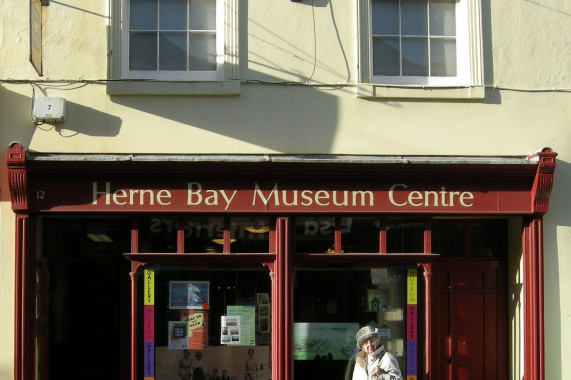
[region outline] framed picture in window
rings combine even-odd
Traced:
[[[169,309],[209,309],[209,281],[171,281],[169,284]]]
[[[367,289],[367,312],[387,312],[393,310],[394,304],[394,289],[390,287],[381,287],[383,288],[371,289]]]

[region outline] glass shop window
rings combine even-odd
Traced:
[[[193,269],[186,266],[162,265],[146,265],[138,279],[138,362],[140,367],[137,373],[140,380],[145,378],[194,380],[223,379],[252,379],[266,380],[271,378],[270,321],[271,282],[268,269],[218,267],[214,269]]]
[[[388,218],[386,222],[387,248],[387,253],[422,253],[424,250],[424,235],[425,223],[422,219],[406,218]]]
[[[334,251],[335,238],[334,234],[336,229],[335,221],[334,217],[324,216],[326,217],[299,217],[295,218],[296,248],[296,253],[333,253]]]
[[[325,216],[318,217],[299,217],[295,218],[296,243],[296,253],[301,254],[332,253],[378,253],[382,252],[391,253],[424,253],[424,242],[425,220],[417,218],[384,218],[364,216],[341,217]],[[341,243],[339,249],[334,245]],[[381,238],[386,235],[386,239]]]
[[[139,223],[139,253],[173,253],[177,252],[196,253],[269,253],[270,217],[233,217],[211,216],[193,216],[180,218],[176,217],[161,217],[141,219]],[[184,247],[177,247],[179,230],[184,236]],[[229,233],[229,248],[225,252],[224,239],[225,230]]]
[[[363,326],[370,325],[378,329],[381,336],[381,344],[398,359],[400,368],[405,379],[408,361],[412,361],[416,365],[418,354],[415,347],[418,347],[416,330],[418,325],[417,295],[417,269],[397,266],[358,268],[346,264],[342,268],[313,266],[312,268],[296,269],[294,281],[294,322],[293,333],[294,379],[299,380],[321,379],[340,380],[345,378],[346,367],[350,358],[359,351],[356,345],[355,334]],[[415,333],[406,335],[408,330]]]
[[[431,228],[431,238],[432,252],[440,254],[447,257],[498,258],[506,257],[508,246],[508,219],[495,219],[493,220],[433,220]]]

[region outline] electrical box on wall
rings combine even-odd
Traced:
[[[39,97],[35,98],[33,108],[33,118],[34,122],[64,122],[65,116],[66,99],[59,97]]]

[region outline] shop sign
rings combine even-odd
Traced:
[[[517,181],[507,184],[472,181],[444,181],[421,182],[410,180],[378,182],[352,181],[348,183],[327,181],[309,184],[298,181],[261,181],[241,182],[203,180],[171,181],[148,180],[135,183],[120,180],[98,179],[80,181],[66,178],[34,181],[32,208],[41,211],[130,211],[237,212],[348,212],[481,213],[525,213],[531,210],[527,183]]]

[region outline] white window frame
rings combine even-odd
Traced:
[[[130,0],[111,0],[111,18],[109,48],[109,68],[107,90],[108,94],[147,94],[170,95],[239,95],[239,32],[238,28],[239,20],[239,0],[216,0],[216,33],[217,67],[216,71],[132,71],[128,70],[129,44],[129,6]]]
[[[458,0],[456,8],[456,20],[457,34],[456,38],[457,54],[457,75],[453,77],[407,76],[376,76],[372,74],[372,41],[371,4],[370,0],[358,0],[358,34],[360,40],[358,44],[359,79],[361,83],[401,86],[451,87],[470,86],[481,86],[483,82],[483,61],[481,43],[482,39],[481,30],[481,0]]]

